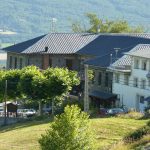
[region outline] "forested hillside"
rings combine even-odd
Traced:
[[[1,42],[10,42],[12,43],[20,41],[52,31],[51,26],[51,18],[55,18],[58,20],[55,24],[55,30],[58,32],[71,32],[71,23],[77,20],[86,26],[87,26],[87,21],[85,17],[85,13],[92,12],[96,13],[100,17],[106,19],[106,18],[114,20],[115,19],[124,19],[129,21],[132,26],[137,25],[142,25],[149,30],[150,18],[150,0],[83,0],[26,0],[0,0],[0,31],[4,31],[7,30],[12,31],[17,33],[16,35],[0,34],[0,38]]]

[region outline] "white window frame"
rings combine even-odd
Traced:
[[[139,59],[135,58],[137,59],[134,59],[134,69],[139,69],[140,62]]]
[[[147,60],[142,60],[142,68],[141,66],[142,70],[147,70]]]
[[[124,83],[125,85],[129,85],[129,76],[128,75],[124,75]]]
[[[134,81],[133,85],[134,87],[138,87],[138,78],[136,77],[134,77]],[[136,81],[136,82],[135,83],[135,81]]]
[[[144,89],[146,88],[146,81],[147,80],[143,79],[141,81],[141,88]]]
[[[117,73],[115,75],[115,83],[119,83],[120,81],[120,75],[121,74]]]

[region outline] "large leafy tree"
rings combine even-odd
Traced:
[[[4,97],[5,85],[4,79],[6,71],[2,70],[0,70],[0,102],[2,102]]]
[[[21,92],[29,99],[36,101],[39,103],[39,112],[41,116],[42,113],[42,100],[47,98],[45,93],[46,89],[45,90],[46,85],[45,87],[46,80],[43,75],[39,68],[38,68],[35,66],[28,66],[24,68],[21,71],[20,84],[19,82]]]
[[[130,26],[127,21],[123,20],[111,20],[105,19],[105,20],[98,18],[98,16],[96,14],[92,13],[87,13],[86,16],[89,22],[89,27],[86,29],[81,23],[77,22],[73,23],[72,26],[72,30],[75,32],[81,32],[98,33],[139,33],[144,32],[144,31],[143,27],[139,26],[133,27]]]
[[[35,99],[37,96],[34,89],[33,83],[33,79],[39,76],[41,76],[42,73],[41,72],[36,66],[28,66],[26,67],[21,70],[20,85],[20,89],[24,95],[25,94],[28,98],[29,97],[33,99]]]
[[[51,125],[49,130],[48,130],[44,136],[43,134],[41,138],[39,141],[42,150],[86,150],[94,150],[94,137],[92,132],[91,131],[89,121],[89,117],[85,112],[81,112],[81,110],[75,105],[71,105],[73,106],[69,106],[65,107],[64,113],[54,119],[54,121]]]
[[[61,97],[66,95],[72,88],[72,86],[80,84],[79,83],[79,78],[77,77],[77,73],[73,71],[69,71],[68,69],[62,68],[48,68],[48,69],[44,71],[38,70],[40,69],[34,66],[29,66],[24,68],[23,68],[21,72],[20,83],[20,88],[23,94],[24,94],[29,98],[33,100],[35,100],[39,102],[39,110],[41,115],[42,109],[41,111],[42,105],[42,99],[43,101],[48,100],[52,100],[52,101],[53,106],[56,101],[57,100],[56,97]],[[54,108],[52,105],[52,109]]]
[[[16,69],[17,70],[11,70],[5,71],[5,74],[3,78],[3,84],[7,79],[7,90],[8,88],[7,92],[7,95],[9,99],[16,99],[16,98],[21,96],[21,92],[18,86],[18,84],[20,80],[21,71]]]
[[[70,90],[71,92],[72,87],[79,84],[79,79],[76,72],[74,71],[69,71],[68,69],[64,68],[49,68],[43,72],[44,75],[47,79],[47,88],[46,93],[47,91],[47,98],[52,100],[52,113],[54,113],[54,104],[57,100],[56,97],[61,97],[66,95]]]
[[[20,78],[21,73],[20,70],[11,70],[5,71],[1,70],[0,73],[0,94],[1,102],[4,97],[4,95],[6,84],[7,84],[7,98],[10,99],[17,99],[15,98],[20,97],[21,92],[20,91],[18,85]],[[7,80],[7,83],[6,82]]]

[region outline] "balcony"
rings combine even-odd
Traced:
[[[131,66],[111,66],[107,68],[110,70],[115,71],[119,71],[127,73],[130,73],[131,71]]]

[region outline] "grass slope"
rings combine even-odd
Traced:
[[[19,150],[17,149],[26,150],[39,150],[38,140],[41,134],[45,133],[45,130],[49,128],[50,123],[46,122],[34,121],[33,122],[23,123],[6,127],[1,128],[0,131],[0,150]],[[91,128],[95,130],[97,137],[97,149],[101,149],[115,143],[116,142],[120,140],[126,135],[131,132],[136,130],[146,124],[147,120],[137,120],[131,119],[111,118],[106,118],[102,119],[91,119]]]

